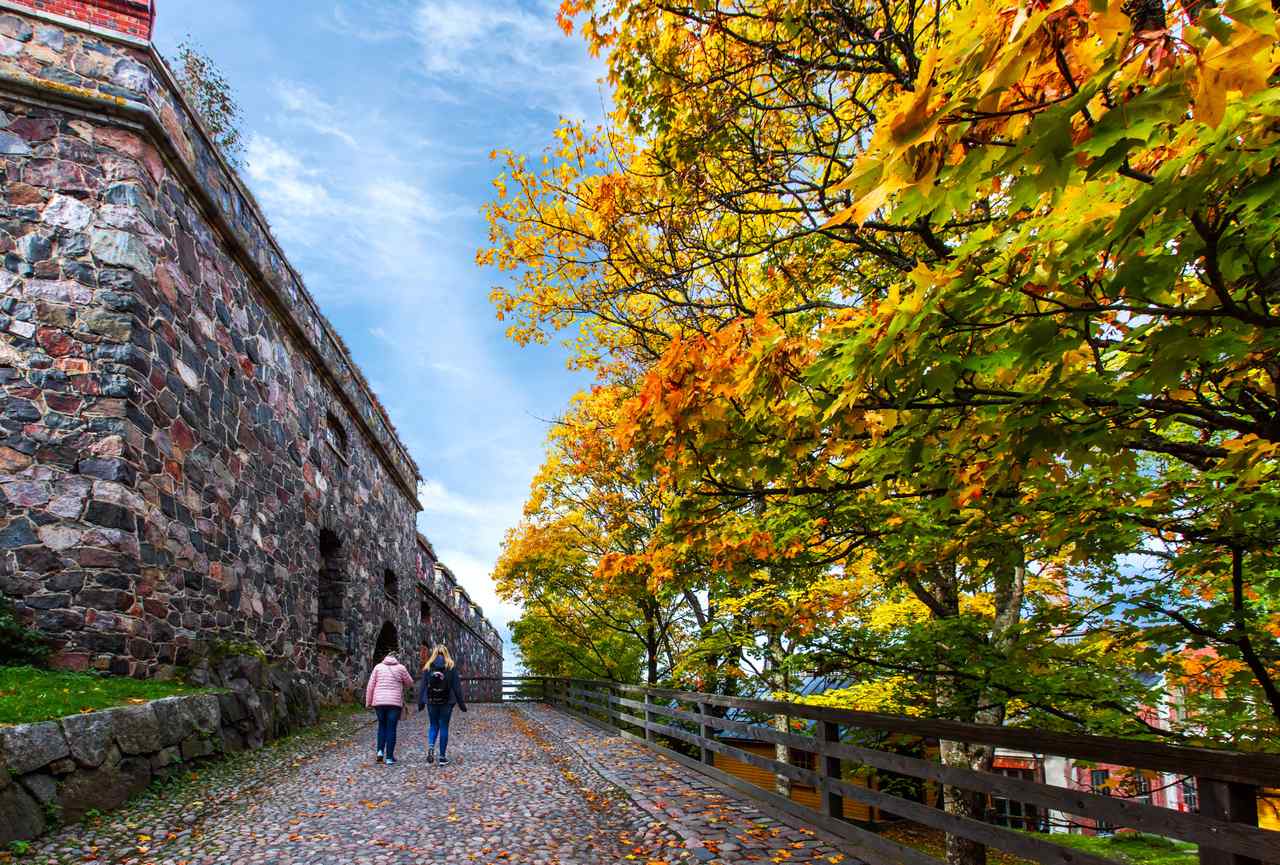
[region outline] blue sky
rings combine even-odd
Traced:
[[[555,2],[528,0],[160,0],[154,40],[168,57],[187,33],[211,55],[238,92],[247,144],[246,177],[292,262],[348,344],[419,465],[425,479],[419,525],[503,635],[516,610],[498,604],[489,577],[504,532],[518,520],[530,479],[540,462],[547,420],[562,411],[572,392],[584,383],[566,370],[561,349],[519,348],[506,340],[487,298],[499,273],[475,267],[474,253],[487,237],[480,207],[491,197],[494,147],[540,153],[560,115],[596,120],[602,113],[601,65],[576,37],[566,38],[555,23]]]

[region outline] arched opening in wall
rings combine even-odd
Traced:
[[[396,573],[390,569],[384,569],[383,584],[384,592],[388,599],[394,602],[399,601],[399,583]]]
[[[343,572],[341,555],[342,541],[336,533],[328,529],[321,529],[319,539],[320,564],[317,588],[317,643],[339,650],[345,646],[345,619],[346,585]]]
[[[394,624],[390,622],[384,622],[378,636],[373,655],[371,667],[382,661],[389,654],[395,652],[398,648],[398,636]]]

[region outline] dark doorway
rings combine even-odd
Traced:
[[[390,622],[385,622],[380,631],[374,651],[371,667],[382,661],[387,655],[395,652],[398,648],[398,636],[395,626]]]
[[[345,644],[345,612],[346,586],[342,565],[342,541],[336,533],[328,529],[321,529],[319,539],[320,564],[317,588],[317,611],[316,630],[318,642],[334,648],[342,648]]]

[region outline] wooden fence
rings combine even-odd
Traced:
[[[906,717],[596,681],[521,677],[503,678],[503,699],[541,700],[647,746],[775,808],[842,837],[870,865],[942,865],[941,861],[844,819],[846,802],[860,803],[906,820],[1048,865],[1115,865],[1115,861],[1056,844],[1037,833],[1025,832],[946,812],[924,800],[852,783],[847,779],[868,770],[925,784],[944,785],[1090,820],[1197,844],[1202,865],[1255,865],[1280,863],[1280,833],[1257,827],[1259,790],[1280,787],[1280,755],[1244,753],[1124,739]],[[960,767],[903,752],[903,742],[949,740],[1195,778],[1199,813],[1177,811],[1143,802]],[[816,789],[823,807],[818,811],[712,766],[717,754]],[[813,757],[810,769],[739,748],[725,736],[780,745]],[[780,716],[789,720],[784,726],[772,722]]]

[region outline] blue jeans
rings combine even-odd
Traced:
[[[394,753],[396,742],[397,728],[403,708],[396,706],[375,706],[378,723],[377,738],[377,749],[389,759],[394,759]]]
[[[438,737],[440,756],[445,757],[448,741],[448,732],[451,715],[454,707],[450,704],[436,705],[431,704],[427,706],[429,717],[429,725],[428,742],[429,748],[434,748]]]

